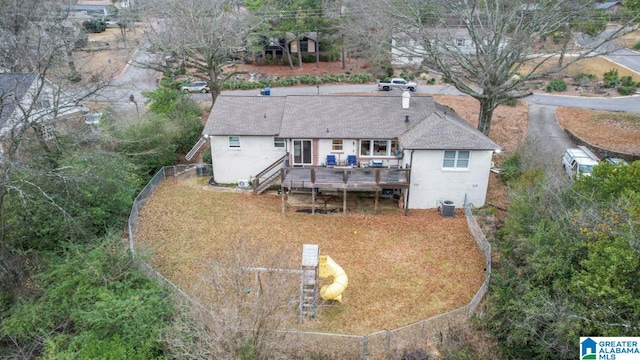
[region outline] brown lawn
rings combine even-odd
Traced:
[[[613,112],[604,112],[578,109],[558,108],[557,113],[559,124],[564,128],[569,129],[575,134],[588,142],[606,149],[632,154],[640,155],[640,114],[629,114]]]
[[[569,66],[565,70],[558,74],[558,77],[573,77],[580,74],[591,74],[595,76],[595,82],[603,81],[604,73],[617,68],[619,77],[630,76],[636,81],[640,81],[640,76],[635,72],[620,66],[602,57],[595,57],[593,58],[583,59]],[[549,71],[553,69],[553,67],[557,66],[558,58],[552,58],[545,62],[540,68],[541,71]],[[532,61],[530,66],[524,66],[520,72],[524,74],[529,72],[533,69],[533,65],[537,64],[537,61]],[[565,63],[569,61],[571,57],[565,57]]]
[[[192,294],[202,299],[216,290],[205,286],[209,259],[240,239],[270,250],[277,249],[280,257],[288,259],[290,269],[300,269],[302,244],[318,244],[322,255],[328,255],[344,269],[349,278],[349,285],[344,294],[343,304],[325,310],[318,321],[305,323],[312,329],[339,333],[366,334],[380,330],[397,328],[468,304],[485,279],[484,260],[468,230],[466,220],[461,212],[454,218],[442,218],[436,210],[411,210],[407,217],[398,209],[385,210],[382,214],[373,215],[368,211],[346,214],[313,215],[291,211],[281,214],[281,198],[274,195],[253,196],[248,194],[212,191],[203,177],[183,180],[169,179],[162,184],[141,212],[135,236],[138,246],[148,247],[154,255],[150,261],[153,267]],[[292,283],[300,279],[292,277]]]

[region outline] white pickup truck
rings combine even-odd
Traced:
[[[582,176],[590,176],[593,169],[599,162],[599,158],[594,154],[585,146],[579,146],[576,148],[570,148],[565,151],[562,160],[562,165],[564,170],[570,177],[575,178]]]
[[[402,90],[408,90],[412,92],[417,91],[417,83],[408,81],[402,78],[393,78],[389,80],[380,80],[378,83],[378,90],[389,91],[394,88],[398,88]]]

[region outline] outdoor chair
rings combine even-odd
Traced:
[[[348,155],[347,160],[347,165],[350,166],[356,167],[357,166],[357,162],[356,157],[355,155]]]
[[[335,155],[327,155],[326,167],[327,166],[336,166],[336,159]]]

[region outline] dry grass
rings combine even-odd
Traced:
[[[144,29],[141,27],[137,27],[127,32],[127,42],[126,47],[122,40],[121,32],[119,28],[107,28],[105,32],[94,34],[88,34],[88,45],[78,50],[74,51],[74,58],[79,71],[84,74],[89,74],[103,80],[110,80],[121,73],[125,69],[135,50],[137,42],[142,38]]]
[[[640,115],[636,114],[631,114],[604,112],[578,109],[560,108],[556,111],[559,123],[564,128],[569,129],[575,134],[588,142],[606,149],[632,154],[640,155]]]
[[[617,69],[620,77],[631,76],[636,81],[640,80],[639,74],[628,69],[620,66],[602,57],[594,57],[596,58],[583,59],[571,65],[557,76],[572,77],[581,74],[593,74],[598,79],[602,80],[605,72],[613,69]],[[558,59],[553,57],[540,67],[540,71],[550,71],[557,65]],[[520,72],[521,73],[528,73],[533,70],[533,66],[538,62],[533,62],[528,66],[524,66]],[[570,57],[565,57],[565,63],[570,60]]]
[[[168,180],[163,183],[141,212],[136,233],[137,243],[147,245],[154,254],[151,261],[154,268],[192,293],[201,290],[207,274],[208,259],[239,239],[270,249],[278,249],[281,257],[290,259],[290,268],[299,269],[302,243],[319,244],[321,254],[329,255],[343,268],[349,277],[349,286],[345,292],[343,304],[324,309],[319,320],[306,323],[307,329],[311,329],[341,333],[363,334],[413,323],[467,304],[485,279],[483,258],[468,230],[464,216],[460,213],[454,218],[443,218],[434,210],[412,210],[407,217],[399,210],[391,210],[379,215],[353,213],[349,214],[311,215],[292,212],[280,214],[280,197],[268,195],[255,196],[244,194],[213,191],[207,191],[206,178],[184,180]],[[210,292],[217,289],[205,289]]]
[[[633,49],[634,45],[639,41],[640,41],[640,31],[636,30],[627,34],[620,38],[615,40],[615,43],[620,46],[626,48]]]

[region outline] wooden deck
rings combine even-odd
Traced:
[[[334,189],[379,189],[388,188],[392,189],[405,188],[409,188],[410,169],[372,168],[330,167],[288,167],[281,170],[281,183],[283,187],[290,188],[311,188]]]

